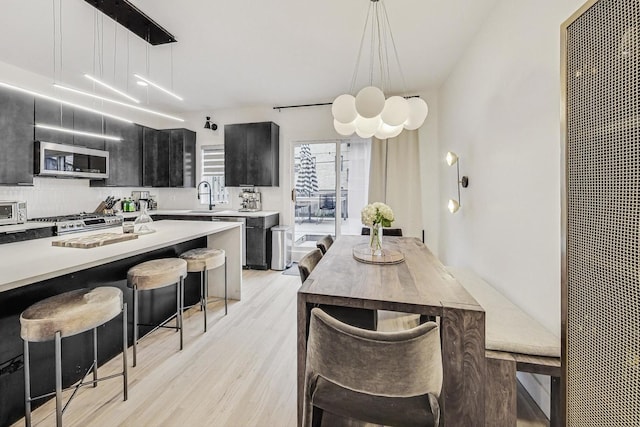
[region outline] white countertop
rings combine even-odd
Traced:
[[[182,215],[228,217],[250,217],[254,218],[259,217],[266,217],[280,213],[277,211],[265,211],[247,212],[235,210],[223,210],[219,211],[199,210],[188,210],[157,210],[149,211],[149,215]],[[136,216],[140,213],[139,212],[135,212]]]
[[[63,240],[70,236],[57,236],[0,245],[0,292],[104,264],[136,255],[241,226],[241,223],[224,222],[181,221],[166,220],[154,222],[151,227],[157,231],[151,234],[140,235],[138,239],[87,249],[51,246],[53,240]],[[120,226],[76,234],[72,236],[87,235],[108,232],[122,232]]]

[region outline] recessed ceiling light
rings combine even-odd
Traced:
[[[141,80],[140,80],[136,82],[139,86],[146,87],[148,86],[148,83],[145,82]]]

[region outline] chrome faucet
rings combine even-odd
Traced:
[[[209,205],[208,209],[212,211],[213,206],[214,206],[212,202],[212,189],[210,184],[206,181],[202,181],[198,184],[197,188],[197,192],[198,190],[197,197],[199,201],[200,199],[201,194],[207,194],[205,193],[201,193],[200,191],[200,187],[203,183],[208,189],[209,201]]]

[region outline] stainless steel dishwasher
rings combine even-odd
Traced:
[[[242,250],[242,266],[245,267],[246,265],[246,218],[242,217],[218,216],[213,216],[211,221],[228,222],[237,222],[241,223]]]

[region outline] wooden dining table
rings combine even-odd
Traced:
[[[358,236],[341,236],[333,244],[298,291],[297,300],[297,333],[298,425],[302,419],[303,395],[307,340],[311,309],[318,304],[412,313],[439,317],[443,362],[443,388],[440,400],[444,426],[484,426],[485,338],[485,312],[470,294],[450,275],[442,264],[418,238],[384,236],[383,249],[400,251],[406,260],[398,264],[388,265],[367,264],[356,260],[353,256],[353,247],[368,243],[368,237]]]

